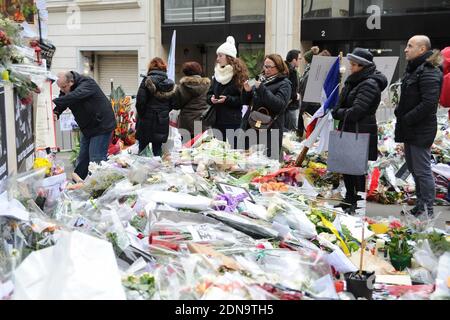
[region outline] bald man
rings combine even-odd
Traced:
[[[116,122],[114,113],[110,102],[96,82],[92,78],[81,75],[73,71],[67,71],[58,74],[57,84],[60,89],[60,96],[54,100],[55,107],[54,112],[57,118],[68,108],[71,110],[78,125],[81,131],[80,150],[76,165],[75,172],[83,181],[88,175],[88,169],[90,162],[94,162],[98,163],[107,159],[108,148],[112,137],[112,134],[116,127]]]
[[[439,61],[434,61],[432,57],[436,57],[431,50],[431,41],[427,36],[419,35],[410,39],[405,50],[406,58],[408,64],[406,72],[402,80],[401,95],[399,104],[395,111],[397,121],[395,133],[396,141],[404,144],[406,162],[409,170],[413,176],[416,186],[416,205],[409,213],[415,216],[426,214],[432,217],[434,213],[433,208],[436,196],[435,183],[431,168],[431,148],[437,135],[437,113],[443,78],[442,72],[439,68]]]

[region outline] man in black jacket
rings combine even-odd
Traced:
[[[291,92],[290,102],[287,108],[285,116],[285,131],[292,131],[297,130],[297,126],[299,109],[300,105],[299,104],[300,97],[299,92],[299,78],[297,70],[300,65],[301,59],[301,50],[291,50],[287,55],[286,59],[286,63],[289,69],[289,74],[288,78],[291,83],[292,93]]]
[[[408,168],[415,180],[417,201],[416,206],[409,212],[417,217],[425,212],[433,216],[433,207],[436,195],[435,184],[431,168],[431,148],[437,135],[437,112],[443,78],[442,72],[430,58],[433,54],[430,39],[425,36],[415,36],[409,40],[405,51],[408,64],[405,76],[402,81],[401,96],[399,104],[395,112],[397,119],[395,135],[397,143],[404,143],[405,149],[405,156]]]
[[[110,102],[96,82],[92,78],[81,75],[73,71],[59,73],[57,84],[61,91],[60,96],[53,101],[56,106],[54,112],[57,118],[69,107],[81,131],[80,152],[77,161],[75,172],[83,181],[88,175],[88,169],[90,162],[94,162],[98,163],[107,159],[107,154],[112,134],[116,127],[116,122],[114,113]]]

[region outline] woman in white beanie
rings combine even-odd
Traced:
[[[240,128],[242,119],[242,106],[241,95],[245,81],[249,79],[248,69],[241,59],[237,58],[237,51],[234,38],[230,36],[225,43],[220,46],[217,50],[217,56],[215,72],[210,89],[208,93],[207,100],[208,104],[212,106],[216,114],[216,119],[212,127],[220,131],[222,135],[223,141],[227,141],[227,132],[234,137],[234,131]],[[229,141],[235,148],[236,144],[236,139]]]

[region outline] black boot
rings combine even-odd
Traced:
[[[334,206],[334,208],[341,208],[345,211],[351,208],[353,202],[354,202],[352,198],[347,194],[345,198],[342,202],[337,205]]]
[[[351,204],[346,202],[344,199],[344,202],[339,203],[339,204],[334,206],[334,208],[339,209],[337,208],[342,208],[344,211],[350,208],[351,206]]]
[[[345,210],[345,213],[349,215],[356,215],[357,206],[356,204],[352,204],[349,208]]]

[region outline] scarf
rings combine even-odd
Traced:
[[[221,67],[218,63],[215,68],[215,77],[214,75],[215,80],[222,84],[222,85],[226,85],[231,82],[234,76],[234,70],[232,66],[230,65],[226,65],[225,67]]]
[[[260,76],[260,80],[262,84],[268,85],[269,84],[280,77],[280,74],[277,74],[267,78],[263,75]]]
[[[373,64],[366,67],[359,72],[350,75],[345,82],[345,85],[341,93],[339,101],[338,106],[342,106],[344,105],[348,95],[357,85],[370,76],[375,73],[376,69],[376,65]]]
[[[427,61],[433,54],[433,52],[431,51],[429,51],[427,52],[421,56],[409,62],[407,68],[407,73],[411,73],[415,71],[418,67]]]

